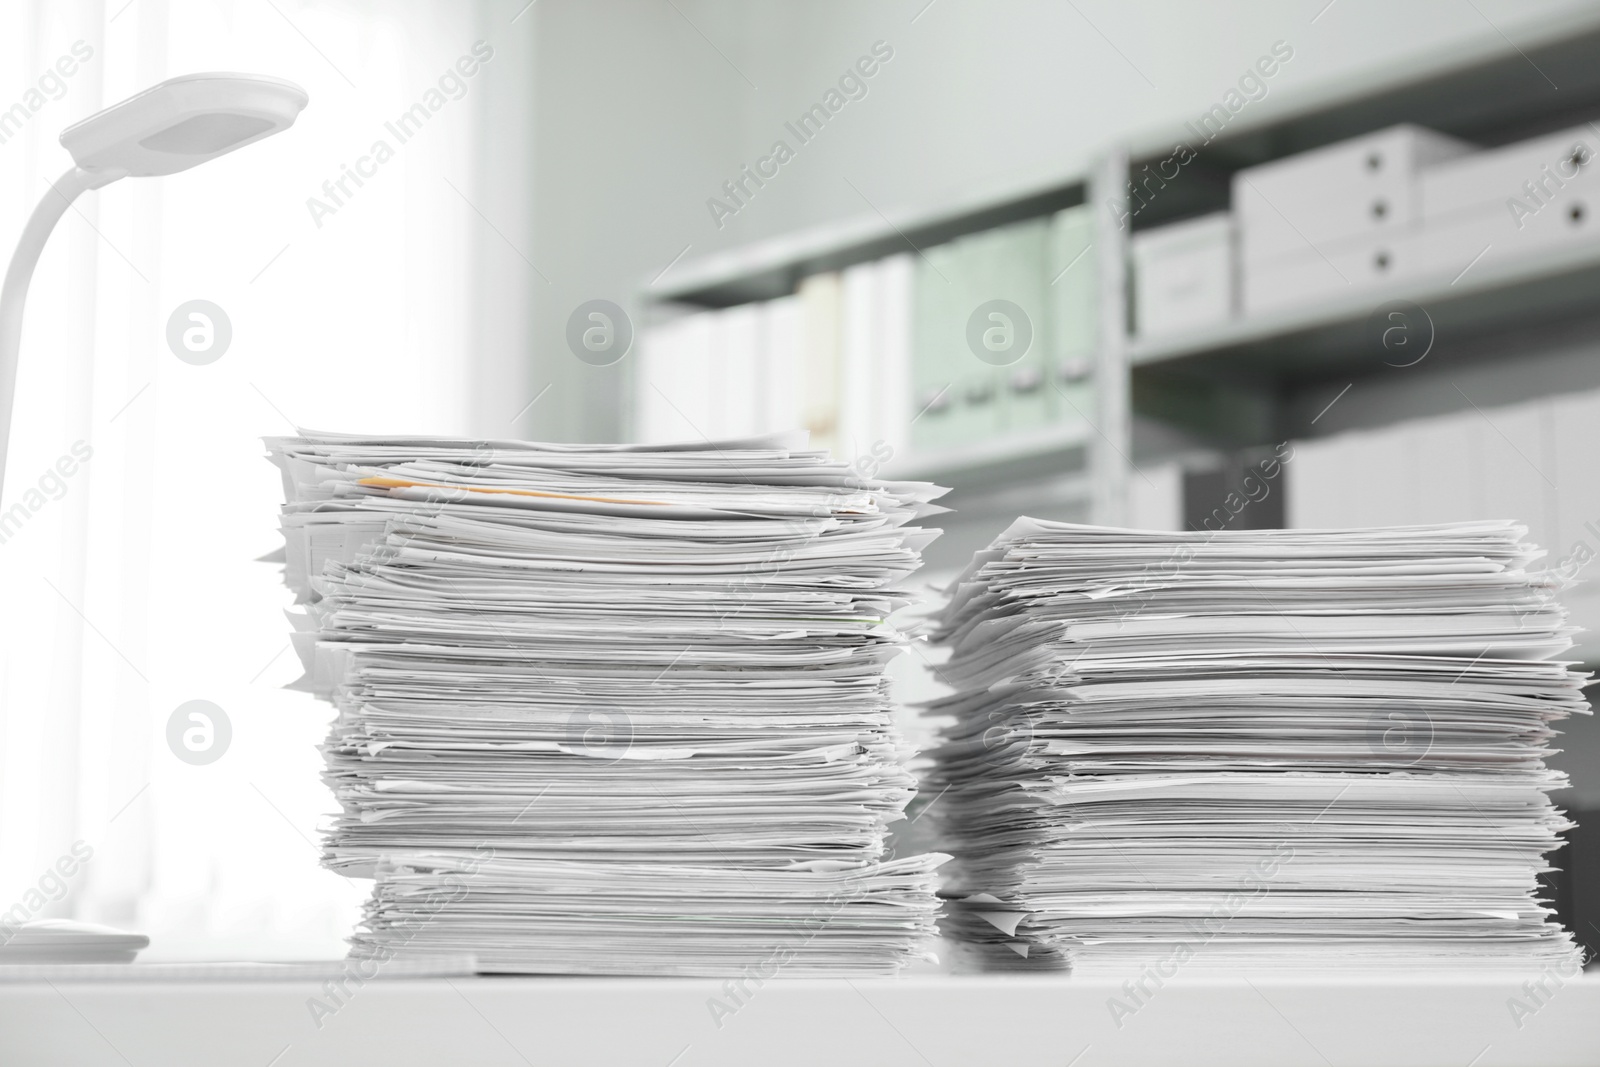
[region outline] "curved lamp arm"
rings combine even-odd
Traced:
[[[74,166],[53,183],[28,220],[13,255],[0,288],[0,489],[2,493],[12,417],[23,316],[29,284],[40,255],[53,228],[74,200],[83,192],[103,186],[122,176],[121,172],[111,171],[91,173]]]
[[[294,83],[266,76],[234,73],[205,73],[172,78],[66,128],[59,138],[77,164],[55,181],[26,224],[0,288],[0,491],[3,484],[13,409],[23,313],[30,279],[49,234],[76,197],[124,177],[168,175],[182,171],[289,128],[309,101],[305,91]]]

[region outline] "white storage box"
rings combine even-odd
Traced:
[[[1481,214],[1474,219],[1475,225],[1453,228],[1435,235],[1414,227],[1369,237],[1326,250],[1310,249],[1263,264],[1241,264],[1241,305],[1248,316],[1303,304],[1333,302],[1362,292],[1371,292],[1373,301],[1383,300],[1382,287],[1434,275],[1448,282],[1469,265],[1494,237]]]
[[[1516,237],[1529,245],[1542,247],[1594,240],[1597,232],[1595,212],[1600,209],[1600,182],[1592,181],[1583,185],[1572,185],[1558,193],[1554,200],[1542,206],[1535,215],[1521,217]]]
[[[1252,315],[1297,305],[1337,300],[1344,296],[1398,282],[1428,281],[1444,286],[1519,259],[1546,255],[1563,247],[1600,240],[1600,181],[1587,186],[1571,184],[1532,216],[1516,217],[1500,202],[1416,227],[1326,251],[1312,249],[1263,264],[1240,263],[1241,306],[1244,314]]]
[[[1222,212],[1133,234],[1129,245],[1133,267],[1136,331],[1140,337],[1153,337],[1228,320],[1234,314],[1235,298],[1232,215]]]
[[[1423,169],[1417,176],[1422,219],[1429,225],[1491,208],[1511,215],[1510,201],[1517,200],[1531,208],[1552,197],[1558,198],[1572,186],[1592,184],[1600,138],[1592,127],[1586,125],[1495,149],[1486,150]],[[1525,186],[1531,182],[1539,196],[1536,200]]]
[[[1233,177],[1232,202],[1238,228],[1241,261],[1250,264],[1306,252],[1314,248],[1327,249],[1405,229],[1419,217],[1418,170],[1474,151],[1468,143],[1415,126],[1401,125],[1238,172]]]
[[[1407,271],[1421,275],[1449,275],[1445,280],[1453,281],[1471,264],[1473,270],[1532,256],[1547,255],[1559,248],[1595,240],[1600,231],[1594,218],[1600,183],[1565,188],[1531,215],[1513,214],[1502,201],[1427,223],[1409,242],[1414,248],[1406,263]]]
[[[1533,239],[1519,242],[1507,215],[1477,213],[1448,226],[1412,228],[1323,252],[1314,249],[1262,265],[1241,265],[1241,302],[1245,314],[1253,315],[1298,305],[1336,301],[1352,294],[1368,292],[1375,303],[1387,298],[1382,291],[1384,286],[1430,279],[1444,286],[1493,262],[1536,250]]]
[[[1311,249],[1277,258],[1269,263],[1241,263],[1241,305],[1245,315],[1256,315],[1299,305],[1337,301],[1392,280],[1398,275],[1397,264],[1410,253],[1401,234],[1399,240],[1373,238],[1327,252]]]

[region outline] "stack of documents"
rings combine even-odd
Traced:
[[[1364,972],[1371,968],[1570,968],[1577,963],[1572,937],[1551,920],[1536,881],[1567,822],[1547,798],[1566,778],[1545,766],[1555,721],[1588,709],[1579,690],[1586,678],[1555,659],[1573,640],[1550,575],[1527,568],[1542,553],[1522,541],[1525,528],[1505,521],[1369,529],[1156,533],[1022,519],[1015,523],[962,574],[935,636],[952,651],[942,674],[958,692],[933,704],[949,720],[930,788],[945,791],[933,810],[951,853],[947,931],[984,965],[1067,967],[1088,975],[1289,969]]]
[[[357,957],[406,958],[473,953],[482,971],[683,974],[891,974],[924,951],[937,911],[932,872],[942,857],[889,858],[885,840],[915,789],[895,727],[884,668],[906,639],[887,619],[907,598],[897,589],[936,532],[917,527],[941,491],[933,485],[866,480],[793,435],[688,446],[599,446],[313,434],[267,441],[285,479],[286,578],[304,606],[293,641],[308,670],[304,685],[339,708],[326,750],[326,778],[343,807],[326,841],[326,865],[377,881],[352,949]]]

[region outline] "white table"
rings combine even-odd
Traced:
[[[1534,1000],[1513,978],[1386,980],[1171,980],[1133,1013],[1115,1020],[1108,1002],[1121,988],[1055,976],[930,976],[892,980],[775,980],[758,990],[718,1027],[707,1004],[712,997],[734,1007],[721,982],[704,980],[524,978],[391,979],[365,984],[316,1025],[309,1002],[324,992],[313,982],[11,983],[0,985],[0,1065],[91,1067],[300,1067],[304,1065],[630,1065],[688,1067],[705,1064],[953,1067],[964,1065],[1083,1067],[1190,1064],[1223,1067],[1531,1067],[1600,1065],[1600,975],[1573,978]],[[1533,1011],[1513,1018],[1514,998]]]

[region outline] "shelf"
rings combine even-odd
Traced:
[[[1078,176],[1061,176],[966,198],[931,211],[871,213],[677,264],[645,286],[643,296],[648,303],[683,303],[707,307],[724,307],[790,295],[804,277],[943,243],[968,234],[1055,212],[1084,202],[1084,183]]]
[[[1136,373],[1178,369],[1188,374],[1206,373],[1284,379],[1312,379],[1361,369],[1376,373],[1386,366],[1383,352],[1367,340],[1367,319],[1384,303],[1405,299],[1423,308],[1435,323],[1435,350],[1454,337],[1478,336],[1491,327],[1495,332],[1596,312],[1600,306],[1600,241],[1538,251],[1525,257],[1475,266],[1458,279],[1448,275],[1362,288],[1336,300],[1231,321],[1176,337],[1130,342],[1129,359]]]
[[[691,1067],[719,1064],[957,1067],[988,1064],[1092,1067],[1189,1064],[1241,1067],[1593,1067],[1600,1044],[1600,976],[1571,977],[1535,1004],[1521,986],[1532,976],[1461,979],[1298,980],[1274,978],[1205,981],[1178,974],[1118,1026],[1107,1000],[1126,996],[1118,985],[1053,976],[926,976],[891,980],[772,980],[718,1026],[706,1004],[712,997],[728,1002],[723,982],[707,980],[480,978],[374,981],[360,988],[318,1028],[307,1002],[327,996],[316,982],[0,985],[0,1060],[10,1067],[72,1064],[76,1067],[259,1065],[265,1067],[460,1065],[595,1064]],[[1514,998],[1538,1008],[1518,1021],[1507,1005]]]
[[[917,453],[886,463],[883,477],[897,479],[930,480],[955,488],[1009,484],[1040,478],[1073,473],[1083,468],[1083,451],[1089,444],[1094,432],[1086,426],[1075,425],[1064,427],[1054,427],[1031,433],[1000,436],[947,449]]]
[[[1170,157],[1179,140],[1199,149],[1198,155],[1132,219],[1135,230],[1227,208],[1228,179],[1233,172],[1400,123],[1415,123],[1489,148],[1591,120],[1600,109],[1600,15],[1593,10],[1565,13],[1520,33],[1516,45],[1486,25],[1472,42],[1377,71],[1366,70],[1303,90],[1270,90],[1267,96],[1248,105],[1202,148],[1195,133],[1181,124],[1130,137],[1130,168],[1135,174]],[[1197,116],[1208,102],[1198,100],[1190,110]]]

